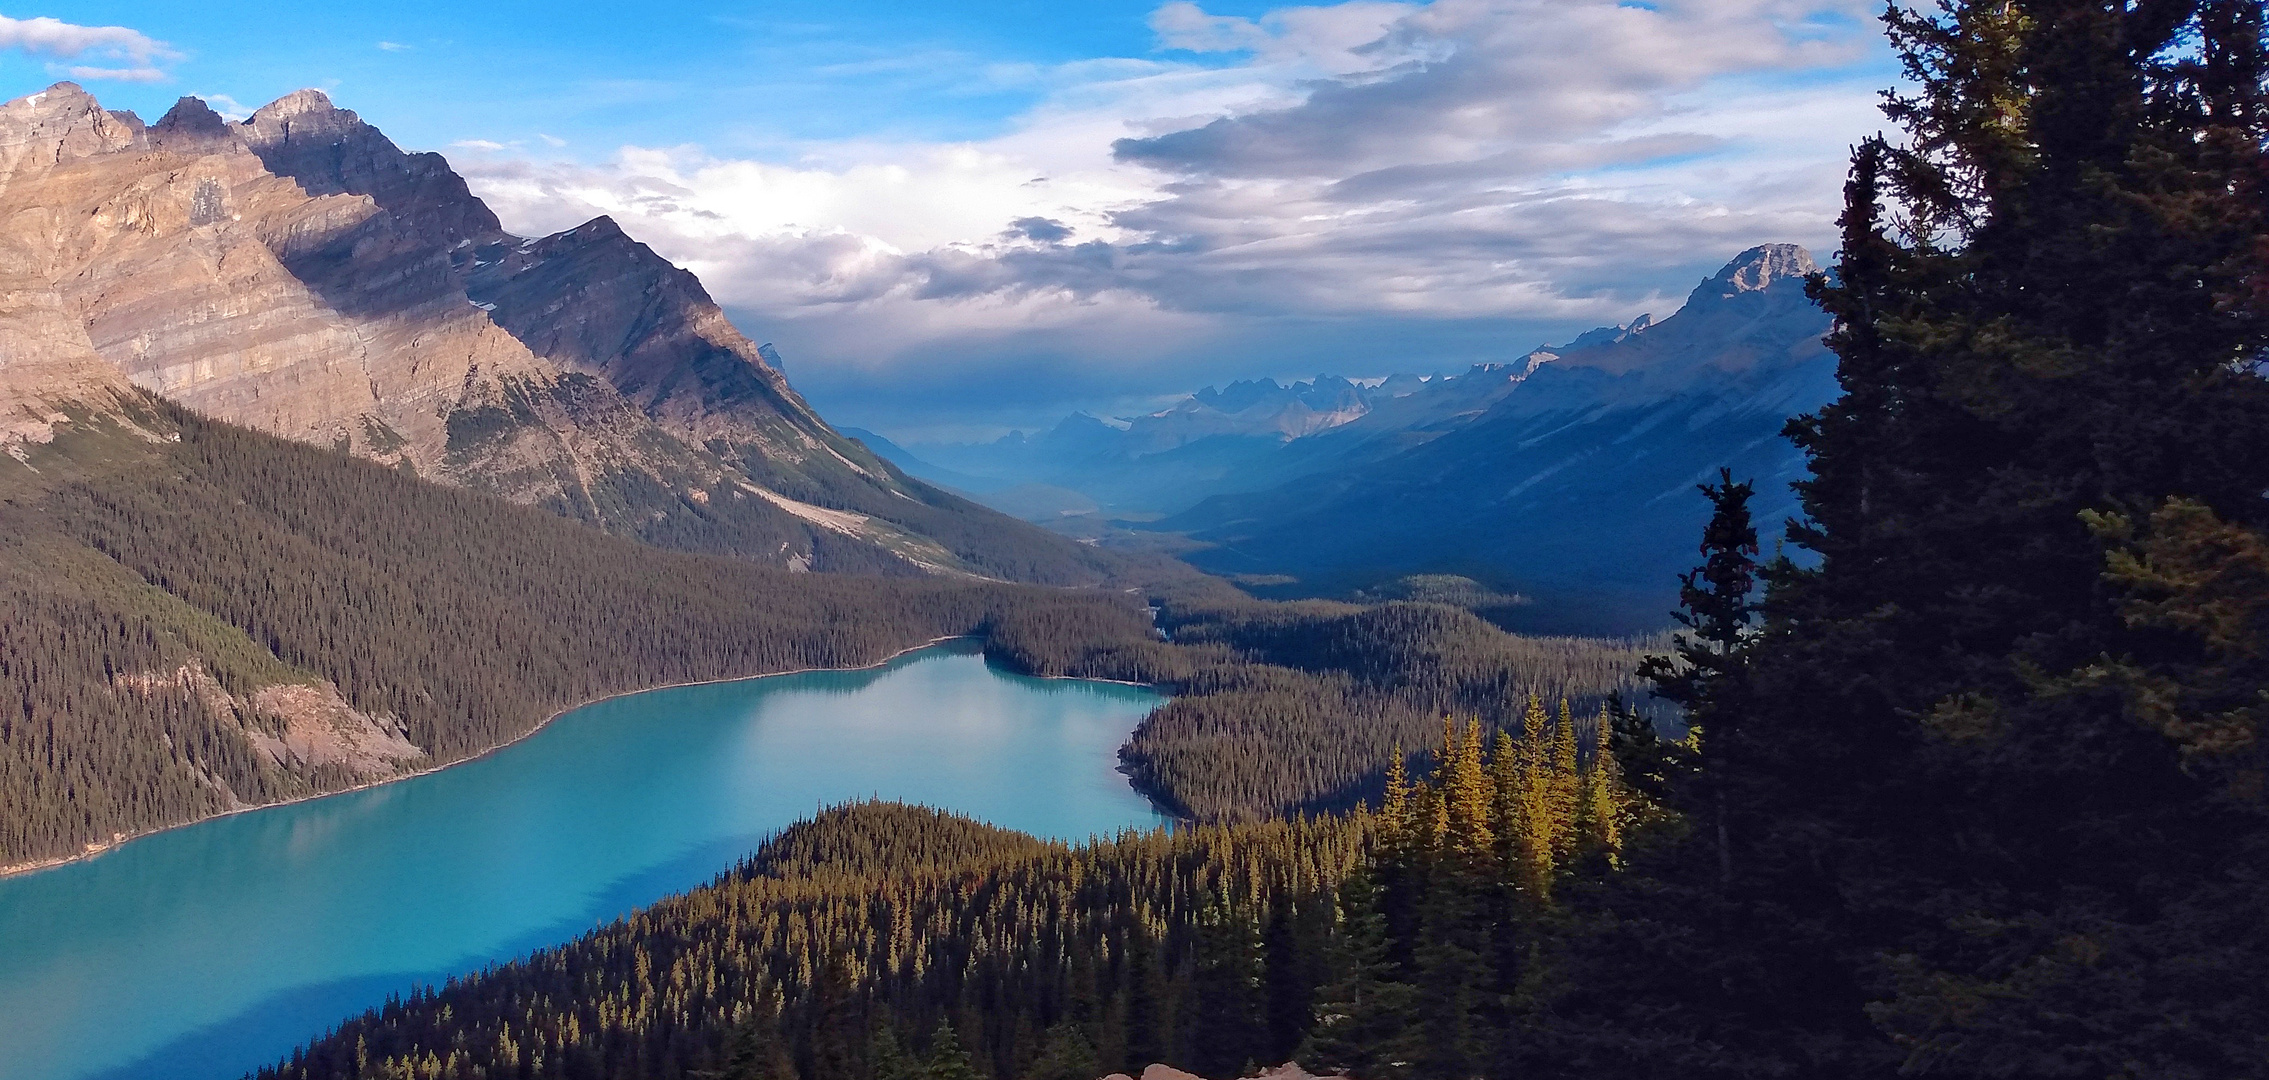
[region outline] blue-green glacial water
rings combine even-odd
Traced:
[[[130,842],[102,857],[0,881],[0,1079],[227,1078],[276,1059],[333,1023],[397,993],[571,938],[599,922],[713,878],[767,835],[822,806],[872,795],[958,810],[1012,829],[1075,840],[1161,820],[1115,769],[1117,745],[1162,698],[1141,687],[1020,677],[989,666],[969,643],[949,643],[864,671],[808,673],[640,693],[576,709],[525,740],[477,761],[371,789],[221,818]]]

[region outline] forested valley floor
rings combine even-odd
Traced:
[[[1158,682],[1179,696],[1143,726],[1128,756],[1139,783],[1165,805],[1209,821],[1349,804],[1378,785],[1395,744],[1417,745],[1443,708],[1500,714],[1508,693],[1568,694],[1588,702],[1628,686],[1636,654],[1627,643],[1513,638],[1452,607],[1262,604],[1198,574],[1131,565],[1122,587],[1072,590],[955,579],[800,574],[643,546],[495,499],[429,484],[369,463],[209,421],[150,398],[62,426],[56,442],[0,464],[0,603],[9,618],[0,658],[0,866],[65,856],[144,831],[448,764],[512,740],[575,703],[658,685],[870,663],[941,636],[982,635],[997,659],[1027,672]],[[1175,641],[1159,641],[1147,602],[1154,598]]]

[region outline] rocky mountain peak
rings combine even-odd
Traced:
[[[1715,275],[1699,284],[1689,298],[1688,303],[1726,298],[1742,294],[1764,291],[1782,282],[1795,282],[1799,287],[1806,278],[1822,271],[1809,252],[1800,245],[1777,243],[1757,246],[1740,253]]]
[[[0,106],[0,180],[28,168],[47,168],[65,161],[107,153],[135,145],[142,136],[142,123],[130,113],[110,113],[79,85],[65,81]]]
[[[353,194],[369,196],[376,204],[409,225],[413,232],[432,238],[446,247],[463,240],[486,241],[502,236],[501,224],[438,153],[407,153],[352,111],[336,107],[322,91],[307,89],[289,94],[256,110],[248,120],[235,127],[269,172],[296,180],[309,195]]]
[[[1547,347],[1531,354],[1531,368],[1590,369],[1617,375],[1643,373],[1645,377],[1623,388],[1623,392],[1645,394],[1679,393],[1697,380],[1714,380],[1764,364],[1776,370],[1807,363],[1823,354],[1818,336],[1827,329],[1828,317],[1805,295],[1804,282],[1820,269],[1807,250],[1795,244],[1765,244],[1744,251],[1695,288],[1679,311],[1658,323],[1642,317],[1628,326],[1596,329],[1561,347]]]
[[[185,95],[149,131],[150,137],[161,148],[169,149],[216,144],[233,140],[235,136],[232,126],[203,100]]]
[[[626,235],[616,221],[609,215],[602,214],[587,221],[568,232],[576,237],[589,240],[607,239]]]
[[[45,89],[7,102],[0,109],[12,122],[26,117],[61,117],[84,114],[90,111],[104,111],[98,101],[82,87],[74,82],[60,81]]]
[[[349,123],[358,123],[359,119],[351,111],[339,109],[322,90],[307,88],[283,96],[255,111],[248,122],[256,126],[289,120],[310,114],[345,114]]]

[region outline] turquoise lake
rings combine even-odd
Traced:
[[[525,740],[479,760],[381,787],[221,818],[134,841],[95,859],[0,881],[0,1080],[228,1078],[273,1061],[336,1022],[392,995],[565,940],[631,909],[710,880],[774,831],[828,804],[875,796],[957,810],[1009,828],[1073,840],[1163,821],[1115,770],[1117,746],[1162,697],[1142,687],[1021,677],[989,665],[970,642],[954,642],[908,654],[873,670],[807,673],[645,692],[575,709]]]

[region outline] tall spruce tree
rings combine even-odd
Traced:
[[[1581,771],[1579,821],[1581,836],[1579,847],[1585,861],[1611,870],[1620,866],[1626,815],[1629,811],[1630,795],[1623,781],[1620,764],[1609,746],[1614,718],[1608,707],[1604,706],[1585,734],[1585,760]]]
[[[1893,6],[1886,21],[1916,90],[1887,99],[1904,138],[1868,140],[1855,151],[1835,277],[1812,286],[1832,315],[1842,397],[1789,429],[1812,463],[1792,540],[1817,558],[1773,566],[1738,708],[1700,694],[1704,790],[1731,800],[1721,850],[1736,926],[1778,929],[1754,946],[1738,1009],[1802,1072],[2001,1076],[2262,1076],[2269,1052],[2229,1018],[2269,1014],[2263,937],[2269,864],[2258,770],[2263,528],[2269,527],[2269,348],[2262,5],[2204,0],[2124,2],[1953,2],[1934,15]],[[1700,663],[1684,687],[1708,690]]]
[[[1019,1080],[1093,1080],[1102,1074],[1096,1049],[1080,1026],[1067,1020],[1051,1026],[1044,1035],[1039,1053],[1031,1065],[1021,1072]]]
[[[1241,1076],[1243,1066],[1261,1050],[1266,1030],[1263,1013],[1263,965],[1260,935],[1249,910],[1216,900],[1208,903],[1198,920],[1196,958],[1185,1016],[1188,1033],[1182,1041],[1183,1056],[1193,1070],[1204,1076]]]
[[[798,1080],[798,1072],[778,1029],[777,998],[768,988],[756,1007],[735,1024],[727,1037],[721,1069],[703,1075],[719,1080]]]
[[[933,1032],[925,1066],[925,1074],[928,1080],[983,1080],[983,1074],[979,1072],[971,1055],[963,1046],[951,1023],[942,1019]]]
[[[1733,787],[1740,777],[1740,729],[1751,707],[1751,663],[1756,640],[1752,624],[1757,611],[1758,540],[1748,504],[1755,491],[1751,482],[1735,483],[1729,470],[1721,469],[1719,483],[1699,485],[1713,512],[1700,543],[1703,565],[1681,576],[1681,608],[1672,614],[1686,630],[1676,635],[1676,657],[1648,657],[1639,673],[1655,682],[1656,694],[1681,706],[1703,758],[1706,807],[1722,888],[1732,888]]]
[[[1416,1030],[1416,990],[1405,978],[1389,951],[1388,928],[1379,893],[1367,869],[1359,868],[1341,885],[1337,895],[1338,922],[1325,959],[1330,978],[1318,989],[1315,1024],[1296,1056],[1301,1063],[1320,1073],[1399,1080],[1409,1076]]]

